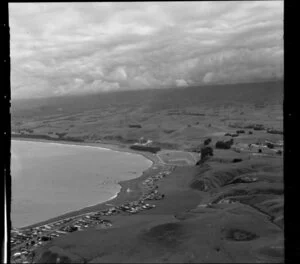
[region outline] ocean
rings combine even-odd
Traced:
[[[73,145],[48,142],[22,141],[12,140],[11,156],[12,194],[11,206],[12,206],[11,214],[12,228],[18,228],[40,222],[59,215],[103,202],[107,201],[118,193],[121,187],[116,183],[119,181],[132,179],[140,176],[142,172],[151,166],[152,162],[141,155],[115,151],[103,148],[79,145]]]

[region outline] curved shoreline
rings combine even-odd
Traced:
[[[128,200],[132,200],[136,198],[140,191],[139,184],[146,178],[150,176],[153,168],[160,163],[158,159],[155,154],[144,152],[140,152],[132,150],[127,147],[122,147],[118,145],[106,144],[105,143],[81,142],[61,141],[37,139],[19,138],[13,138],[12,136],[12,140],[26,141],[31,142],[36,142],[51,143],[92,147],[127,153],[141,155],[148,160],[149,160],[153,163],[141,173],[142,174],[132,179],[117,182],[117,184],[121,186],[121,190],[107,200],[88,206],[67,212],[63,214],[59,215],[43,221],[29,225],[16,228],[19,229],[24,229],[31,228],[51,223],[62,219],[79,215],[95,211],[105,210],[111,206],[105,204],[109,201],[115,204],[113,205],[121,204]],[[127,194],[126,190],[130,187],[131,192]]]
[[[94,147],[109,150],[128,153],[136,154],[141,155],[148,159],[154,163],[158,161],[155,156],[156,155],[147,152],[137,151],[131,149],[124,145],[122,145],[107,143],[101,142],[103,143],[89,142],[83,142],[63,141],[62,140],[56,141],[55,139],[51,140],[42,139],[26,138],[16,137],[12,137],[11,140],[21,141],[34,142],[52,143],[64,145],[63,144],[74,146],[79,146]]]

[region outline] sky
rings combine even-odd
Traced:
[[[9,3],[11,74],[11,86],[12,98],[50,97],[55,96],[151,88],[162,89],[167,87],[182,88],[194,85],[247,82],[279,78],[283,78],[283,1],[203,2],[138,2],[42,3]]]

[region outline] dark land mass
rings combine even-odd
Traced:
[[[141,137],[151,139],[156,146],[165,149],[179,149],[188,148],[198,144],[204,137],[218,135],[218,132],[235,132],[240,125],[263,125],[262,129],[274,129],[282,131],[283,127],[282,103],[283,99],[283,81],[262,83],[223,85],[185,88],[186,89],[172,89],[118,92],[84,96],[63,97],[40,99],[16,100],[12,102],[12,132],[25,136],[33,135],[53,139],[62,139],[76,141],[93,142],[97,141],[108,142],[115,144],[131,144]]]
[[[81,139],[85,144],[114,144],[126,150],[141,137],[152,140],[154,145],[164,150],[152,155],[155,166],[146,171],[141,177],[122,183],[122,189],[117,198],[108,202],[116,205],[135,200],[141,196],[145,179],[156,174],[172,160],[179,163],[171,173],[157,182],[157,190],[164,195],[164,199],[148,201],[157,207],[134,214],[122,213],[105,217],[112,222],[112,226],[106,229],[93,227],[56,238],[36,250],[35,261],[39,263],[55,263],[59,257],[63,263],[218,263],[240,263],[244,262],[279,263],[284,262],[284,222],[283,211],[284,197],[282,148],[278,154],[275,147],[271,148],[261,146],[266,141],[277,143],[283,140],[283,133],[267,133],[274,130],[282,132],[283,128],[282,99],[283,85],[281,81],[264,83],[224,85],[171,90],[133,91],[82,97],[64,98],[49,100],[31,100],[30,105],[23,101],[13,102],[12,121],[12,130],[19,135],[48,135],[50,140],[67,140],[68,137]],[[213,155],[209,155],[196,165],[184,162],[174,150],[189,151],[195,158],[204,145],[213,149]],[[221,141],[227,142],[233,137],[233,144],[227,149],[216,149],[216,142]],[[73,214],[88,212],[92,208],[87,208]],[[98,209],[108,205],[102,204],[94,208]],[[129,187],[132,191],[127,193]]]

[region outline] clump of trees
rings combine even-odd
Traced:
[[[48,241],[52,239],[50,236],[43,236],[39,239],[42,241]]]
[[[204,143],[205,146],[209,145],[211,142],[212,141],[211,138],[209,138],[205,140]]]
[[[265,130],[264,126],[261,124],[255,124],[253,127],[254,130]]]
[[[137,145],[133,145],[129,147],[134,150],[144,151],[147,151],[152,153],[156,153],[162,149],[159,147],[149,146]]]
[[[68,226],[63,230],[69,232],[73,232],[78,230],[78,228],[74,226]]]
[[[132,128],[141,128],[143,127],[139,124],[129,124],[129,127]]]
[[[267,133],[274,134],[276,134],[283,135],[283,131],[281,131],[273,129],[269,129],[268,128]]]
[[[56,135],[60,138],[62,138],[66,135],[68,134],[66,132],[62,132],[62,133],[57,132]]]
[[[209,146],[205,146],[207,147],[203,147],[201,150],[201,160],[205,159],[206,157],[213,156],[213,148]]]
[[[232,160],[232,164],[233,163],[241,162],[243,160],[239,158],[235,158]]]
[[[238,137],[239,134],[234,134],[236,133],[230,134],[232,133],[227,133],[223,136],[225,136]]]
[[[33,133],[34,131],[31,129],[26,129],[26,128],[23,130],[29,133]]]
[[[206,147],[202,147],[200,151],[201,155],[201,159],[196,163],[196,165],[200,165],[201,164],[211,156],[213,156],[213,148],[210,146],[204,146]]]
[[[228,140],[230,141],[217,141],[215,147],[218,149],[230,149],[234,142],[233,139]]]

